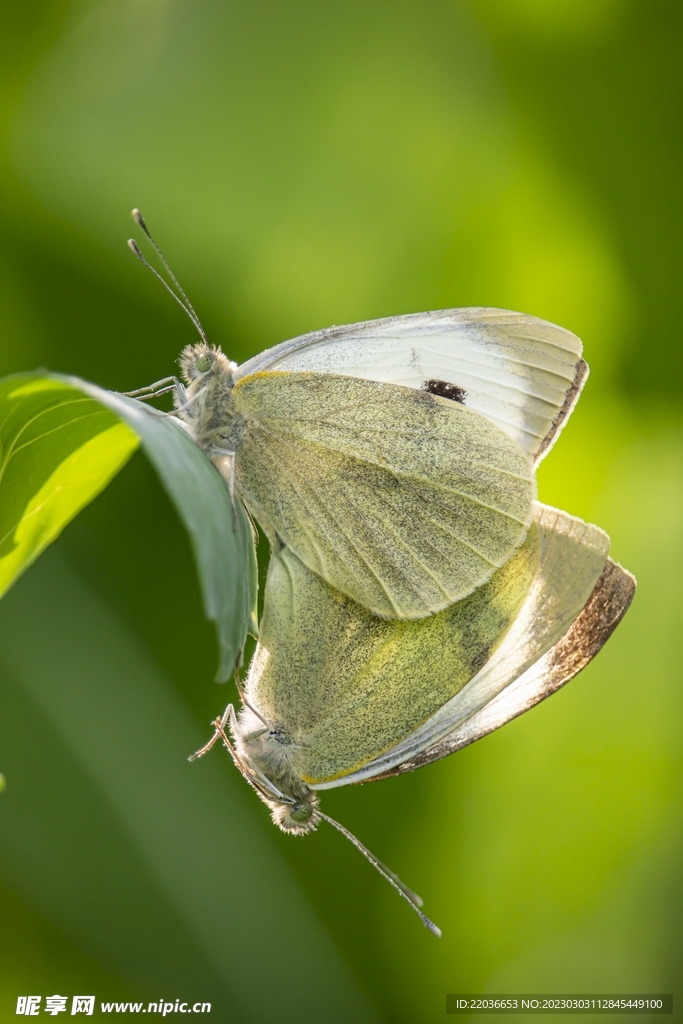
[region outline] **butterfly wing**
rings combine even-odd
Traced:
[[[608,638],[629,605],[635,585],[634,578],[606,558],[610,541],[604,532],[566,513],[538,504],[536,518],[541,544],[538,570],[523,607],[503,641],[481,670],[441,709],[403,741],[348,777],[317,788],[367,781],[405,772],[440,758],[486,734],[526,710],[568,681],[593,657]]]
[[[282,780],[282,760],[288,759],[296,777],[310,784],[324,783],[348,775],[407,736],[456,694],[489,658],[517,616],[536,573],[539,548],[538,530],[532,526],[523,545],[490,580],[467,598],[419,622],[381,619],[327,585],[287,549],[273,552],[269,568],[260,638],[247,678],[247,699],[277,735],[266,775]]]
[[[609,638],[627,611],[635,592],[636,583],[633,575],[609,558],[604,569],[585,607],[566,633],[556,645],[493,700],[439,743],[432,746],[419,755],[410,766],[401,766],[388,774],[395,774],[430,763],[458,750],[493,731],[533,707],[570,681],[592,660]]]
[[[444,381],[464,390],[464,404],[494,422],[538,462],[550,449],[577,400],[589,369],[581,358],[582,346],[580,339],[567,330],[535,317],[510,311],[475,307],[406,315],[331,328],[306,334],[264,351],[237,369],[236,380],[262,370],[316,371],[342,374],[420,389],[431,381]]]
[[[335,588],[375,614],[392,618],[420,618],[440,610],[471,593],[503,565],[522,542],[532,518],[535,483],[529,459],[509,437],[487,419],[458,404],[421,391],[334,374],[314,373],[261,372],[239,380],[232,394],[233,410],[243,419],[234,476],[239,493],[269,535],[282,541],[307,567]]]

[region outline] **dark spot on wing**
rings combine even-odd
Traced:
[[[455,384],[438,379],[431,379],[423,382],[421,386],[423,390],[435,395],[442,397],[464,404],[467,394],[465,389]]]

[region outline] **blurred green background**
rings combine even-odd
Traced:
[[[45,366],[119,389],[138,387],[174,371],[177,351],[194,337],[190,323],[126,251],[131,206],[140,206],[214,339],[237,361],[290,336],[329,324],[444,307],[481,304],[522,310],[560,323],[583,336],[592,375],[572,421],[540,472],[540,498],[598,523],[612,535],[613,556],[638,575],[639,591],[625,622],[590,668],[553,699],[469,749],[411,776],[325,794],[324,805],[419,891],[445,936],[438,943],[350,845],[327,828],[304,840],[281,835],[220,750],[193,766],[183,759],[208,736],[208,722],[236,693],[212,682],[218,656],[212,628],[204,621],[188,541],[150,466],[140,453],[0,604],[0,768],[8,783],[0,798],[0,1020],[14,1020],[18,994],[96,994],[99,999],[205,999],[222,1021],[432,1022],[444,1018],[445,992],[672,992],[683,1000],[683,846],[681,632],[683,473],[681,300],[683,268],[683,8],[678,0],[245,0],[5,0],[0,7],[0,373]]]

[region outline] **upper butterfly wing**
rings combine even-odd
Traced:
[[[241,422],[235,471],[236,488],[265,530],[292,550],[306,566],[339,591],[379,615],[394,618],[420,618],[440,610],[471,593],[503,565],[522,542],[532,518],[535,485],[529,459],[516,444],[487,419],[453,402],[419,391],[334,374],[263,372],[242,379],[233,389],[232,404]]]
[[[453,384],[464,391],[464,404],[492,420],[537,462],[548,452],[575,404],[588,373],[580,339],[571,332],[539,318],[505,310],[473,307],[399,316],[326,329],[298,337],[267,350],[240,366],[235,379],[263,370],[317,371],[335,373],[417,388],[435,380]]]
[[[331,785],[361,782],[405,772],[440,758],[486,734],[537,703],[575,675],[596,654],[629,606],[635,584],[631,575],[607,561],[609,538],[599,528],[547,506],[538,505],[536,519],[540,540],[539,568],[517,619],[493,655],[482,668],[448,703],[403,741],[350,776]]]

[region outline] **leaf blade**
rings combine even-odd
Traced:
[[[41,375],[21,374],[0,381],[0,558],[0,597],[61,532],[80,510],[97,496],[129,459],[138,446],[138,439],[121,420],[92,399],[58,380]]]
[[[143,448],[156,470],[189,534],[198,570],[206,617],[216,623],[221,657],[216,681],[228,680],[243,648],[248,632],[256,633],[256,616],[257,578],[254,539],[250,521],[240,501],[236,499],[234,511],[224,480],[176,419],[126,396],[107,391],[77,378],[57,377],[92,397],[117,414],[139,437]]]

